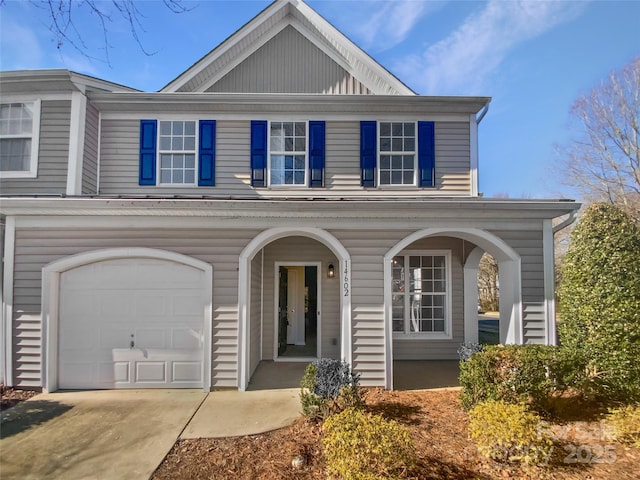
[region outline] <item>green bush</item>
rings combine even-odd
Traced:
[[[613,433],[613,438],[617,441],[640,447],[640,405],[629,405],[625,407],[616,409],[610,409],[607,418],[607,423],[612,427]]]
[[[349,408],[326,419],[323,425],[323,447],[328,471],[343,480],[403,479],[415,463],[415,452],[413,443],[407,430],[397,422],[353,408]]]
[[[359,386],[359,376],[352,371],[348,363],[338,360],[324,358],[307,365],[305,372],[300,384],[301,389],[300,396],[303,415],[312,418],[325,418],[332,414],[337,413],[349,407],[360,407],[363,403],[361,390]]]
[[[553,445],[549,437],[542,432],[540,416],[528,411],[525,404],[512,404],[502,401],[489,400],[476,405],[469,413],[469,435],[476,443],[479,452],[485,457],[504,462],[518,462],[528,465],[536,465],[548,462],[553,449]]]
[[[583,380],[582,389],[584,393],[604,399],[628,401],[640,398],[640,293],[640,228],[631,218],[616,206],[605,204],[595,204],[587,208],[572,234],[570,243],[561,271],[561,282],[558,290],[559,304],[559,336],[561,344],[572,353],[582,371]]]
[[[573,368],[568,357],[558,347],[538,345],[496,345],[494,346],[485,346],[483,350],[475,353],[465,362],[461,362],[459,380],[462,387],[461,400],[463,407],[468,410],[477,404],[489,400],[500,400],[510,403],[528,403],[538,411],[550,411],[552,395],[557,391],[565,389],[570,381]]]

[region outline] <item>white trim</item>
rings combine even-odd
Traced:
[[[96,195],[100,195],[100,188],[101,166],[101,151],[102,143],[101,145],[102,127],[102,112],[98,110],[98,129],[97,136],[98,134],[97,143],[97,148],[96,171]]]
[[[156,118],[157,123],[156,142],[156,187],[184,188],[186,187],[191,188],[198,187],[199,169],[199,146],[200,120],[194,120],[193,118],[185,119],[172,118],[162,119]],[[184,149],[180,150],[172,150],[174,149],[163,150],[160,148],[161,134],[161,122],[184,122],[182,123],[190,122],[194,122],[194,150],[188,150]],[[194,158],[194,181],[191,183],[173,183],[173,181],[165,183],[161,181],[162,170],[161,165],[161,154],[178,155],[184,155],[193,154]],[[169,138],[173,139],[173,132]],[[185,170],[183,166],[183,175]],[[182,137],[184,140],[184,132]]]
[[[479,195],[479,177],[478,166],[479,162],[478,143],[478,124],[475,115],[469,115],[470,139],[470,172],[471,196],[476,197]]]
[[[327,231],[313,227],[276,227],[264,231],[257,235],[242,251],[239,257],[238,304],[238,387],[240,391],[246,390],[250,377],[249,367],[250,363],[248,338],[249,316],[248,306],[250,301],[251,281],[251,261],[257,252],[269,243],[282,238],[293,236],[302,236],[314,239],[328,247],[339,260],[343,281],[343,287],[340,296],[341,346],[341,358],[351,364],[352,360],[351,329],[351,286],[350,255],[346,249],[339,240]]]
[[[29,93],[11,94],[5,95],[3,92],[2,99],[2,103],[29,103],[39,101],[52,101],[71,100],[71,92],[67,93],[42,93]]]
[[[15,217],[6,217],[4,245],[4,261],[2,301],[2,328],[0,342],[3,351],[2,356],[3,368],[1,373],[3,384],[9,387],[13,387],[13,299],[14,268],[15,262]]]
[[[32,131],[30,139],[31,141],[31,156],[29,162],[29,170],[17,171],[0,171],[0,179],[7,178],[36,178],[38,171],[39,147],[41,120],[41,100],[38,98],[32,101],[26,101],[18,99],[14,101],[9,101],[2,97],[2,104],[14,103],[31,104],[33,109],[32,112]],[[12,138],[9,136],[2,136],[2,138]],[[22,136],[17,138],[21,138],[26,139],[27,137]]]
[[[322,322],[321,308],[322,302],[321,284],[322,278],[321,274],[323,265],[322,262],[307,262],[303,261],[299,262],[277,261],[274,264],[274,332],[273,361],[288,361],[291,359],[298,358],[307,360],[321,358],[322,332],[321,326]],[[279,325],[279,267],[300,266],[304,267],[309,266],[313,266],[317,268],[317,313],[317,322],[316,353],[315,357],[281,357],[278,355]],[[260,341],[262,343],[262,337]]]
[[[73,92],[71,100],[71,111],[69,141],[68,166],[66,190],[66,195],[82,195],[83,162],[86,119],[86,97],[80,92]]]
[[[66,257],[46,265],[42,270],[42,332],[44,341],[43,346],[43,371],[42,386],[47,392],[52,392],[58,389],[58,348],[59,322],[58,313],[59,309],[60,277],[66,271],[85,265],[97,262],[122,258],[151,258],[173,262],[189,266],[203,271],[205,280],[203,287],[205,303],[203,325],[203,390],[208,392],[211,388],[211,362],[213,279],[213,269],[211,265],[202,261],[177,253],[163,250],[147,248],[114,248],[96,250]]]
[[[478,343],[478,274],[480,261],[485,252],[481,247],[475,247],[468,256],[465,262],[463,269],[464,293],[463,292],[464,304],[464,341],[469,342]]]
[[[435,227],[416,231],[398,242],[384,255],[384,278],[385,354],[385,388],[393,390],[393,339],[391,329],[392,318],[391,263],[393,258],[414,242],[427,237],[445,236],[463,239],[473,243],[491,254],[499,263],[502,288],[500,310],[501,317],[500,321],[501,329],[504,325],[508,330],[506,337],[507,343],[522,343],[521,263],[519,254],[500,238],[486,231],[475,228],[457,227]],[[503,320],[503,315],[508,317]]]
[[[556,345],[557,341],[555,309],[555,275],[554,252],[554,237],[552,220],[546,218],[543,222],[543,255],[544,277],[544,290],[545,298],[544,302],[545,310],[545,343],[548,345]]]

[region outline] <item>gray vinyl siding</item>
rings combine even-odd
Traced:
[[[303,237],[287,237],[271,243],[264,248],[264,295],[263,360],[270,360],[274,358],[275,312],[275,262],[321,262],[320,273],[321,305],[319,305],[321,313],[321,356],[327,358],[340,358],[340,313],[339,282],[338,278],[328,279],[324,273],[328,264],[332,262],[337,269],[338,262],[332,252],[325,246],[315,240]]]
[[[213,92],[242,93],[309,93],[332,94],[370,94],[369,89],[346,71],[293,27],[288,26],[261,47],[213,85],[206,91]]]
[[[194,257],[213,265],[212,373],[212,387],[237,387],[238,256],[243,248],[256,235],[255,231],[226,229],[222,230],[136,229],[92,229],[83,230],[59,229],[16,229],[14,285],[13,335],[14,385],[22,387],[36,387],[41,385],[42,339],[41,304],[41,273],[44,266],[52,262],[71,255],[98,249],[124,247],[143,247],[163,249]]]
[[[263,302],[262,293],[262,283],[263,273],[262,269],[263,257],[263,251],[257,253],[251,263],[251,290],[249,326],[249,372],[252,374],[259,363],[261,359],[261,342],[262,320],[262,306]]]
[[[352,364],[354,369],[361,374],[361,385],[366,386],[377,386],[384,385],[385,377],[384,310],[384,293],[383,258],[390,248],[413,231],[363,229],[365,230],[347,230],[331,231],[342,243],[351,255],[351,299],[352,321]]]
[[[387,196],[391,193],[402,195],[469,195],[471,190],[469,150],[469,124],[464,122],[436,122],[435,142],[436,146],[436,188],[423,190],[415,189],[363,189],[360,185],[360,121],[326,121],[326,134],[325,188],[265,189],[254,189],[250,184],[250,120],[216,120],[216,187],[166,187],[138,185],[140,120],[108,120],[102,122],[100,177],[100,193],[106,195],[177,195],[262,197],[267,198],[311,196]]]
[[[99,111],[92,105],[87,103],[85,127],[85,135],[83,159],[82,184],[82,194],[97,194],[97,171],[99,123]]]
[[[7,195],[65,194],[66,190],[68,163],[70,126],[71,100],[48,100],[41,103],[38,169],[36,178],[12,178],[0,180],[0,194]]]
[[[539,230],[517,231],[496,231],[492,232],[507,242],[521,257],[522,299],[522,307],[523,315],[522,319],[524,343],[545,344],[545,311],[544,288],[544,268],[542,238],[543,234],[541,226]]]

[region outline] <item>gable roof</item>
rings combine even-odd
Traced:
[[[216,91],[216,86],[222,79],[287,29],[294,29],[349,75],[352,83],[357,84],[349,93],[366,93],[384,95],[416,95],[413,91],[361,49],[305,3],[301,0],[276,0],[246,24],[183,73],[159,91],[164,92],[195,92]]]

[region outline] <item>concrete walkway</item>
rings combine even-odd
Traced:
[[[64,392],[38,395],[2,413],[0,429],[0,478],[6,479],[110,479],[147,480],[179,438],[220,437],[260,433],[289,425],[299,416],[298,388],[277,390],[249,392],[226,391],[206,393],[200,390],[137,390]]]

